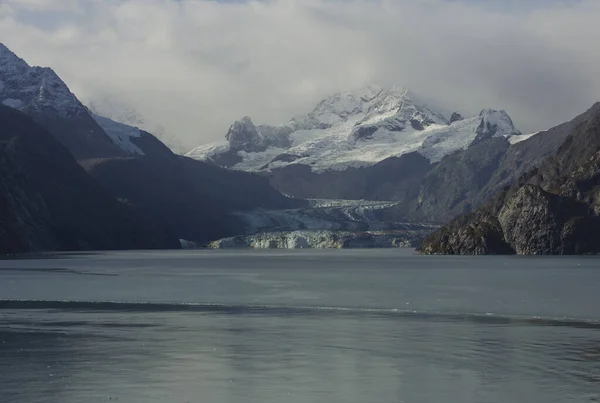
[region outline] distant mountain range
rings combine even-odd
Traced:
[[[501,137],[517,142],[526,138],[515,128],[507,112],[485,109],[477,116],[466,119],[456,112],[448,119],[425,104],[413,93],[402,87],[383,88],[372,85],[356,91],[336,94],[322,101],[308,114],[292,118],[288,124],[281,126],[254,125],[250,117],[245,117],[232,125],[225,137],[227,142],[198,147],[189,152],[188,156],[238,170],[272,172],[296,165],[308,166],[312,172],[341,171],[349,167],[358,168],[372,166],[388,158],[416,152],[432,163],[439,162],[444,156],[490,137]]]
[[[190,151],[187,156],[224,167],[257,173],[268,178],[273,186],[285,194],[301,198],[312,198],[395,201],[399,204],[385,212],[387,219],[443,223],[458,214],[469,212],[513,180],[556,151],[567,134],[554,132],[523,135],[514,125],[508,114],[502,110],[484,109],[476,116],[464,118],[456,111],[448,118],[420,100],[418,96],[403,87],[385,88],[370,86],[359,90],[336,94],[320,102],[310,113],[292,118],[288,124],[281,126],[254,125],[250,118],[246,117],[234,123],[225,136],[225,143],[202,146]]]
[[[477,254],[486,253],[519,253],[552,254],[600,252],[599,194],[600,184],[600,103],[568,123],[534,134],[522,134],[503,110],[484,109],[476,116],[464,118],[457,112],[447,118],[403,87],[382,88],[372,85],[360,90],[338,93],[320,102],[310,113],[296,116],[282,126],[255,125],[249,116],[231,124],[223,143],[201,146],[182,156],[174,153],[154,135],[140,128],[145,121],[134,109],[106,100],[91,101],[85,107],[51,68],[32,67],[0,43],[0,253],[63,250],[174,248],[204,245],[215,247],[392,247],[413,245],[440,225],[451,222],[428,237],[420,248],[423,253]]]

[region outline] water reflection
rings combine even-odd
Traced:
[[[52,310],[0,310],[0,389],[3,402],[59,403],[104,402],[110,398],[128,402],[368,402],[543,402],[594,401],[600,394],[600,335],[596,329],[511,323],[483,323],[460,320],[385,315],[311,312],[297,313],[264,310],[248,314],[233,314],[220,311],[164,312]]]

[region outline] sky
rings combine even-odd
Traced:
[[[50,66],[59,74],[82,101],[109,99],[115,105],[135,108],[150,125],[161,125],[187,148],[215,141],[222,141],[230,123],[248,114],[256,123],[283,124],[292,116],[310,111],[318,101],[331,94],[371,84],[404,85],[446,113],[456,110],[465,115],[474,115],[484,108],[505,109],[524,133],[546,129],[574,117],[600,99],[600,0],[157,0],[0,0],[0,41],[32,65]]]

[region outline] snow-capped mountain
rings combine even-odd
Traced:
[[[77,159],[116,157],[146,155],[136,142],[142,135],[140,128],[146,123],[134,109],[111,103],[105,100],[90,104],[90,109],[84,105],[52,69],[45,67],[30,66],[0,42],[0,103],[29,115],[39,124],[45,127],[68,148]]]
[[[370,166],[388,158],[417,151],[432,163],[438,162],[445,156],[488,137],[503,137],[508,138],[521,135],[506,112],[484,108],[478,116],[465,119],[455,112],[449,120],[419,99],[417,95],[402,87],[383,88],[372,85],[359,90],[336,94],[322,101],[308,114],[292,118],[288,124],[281,126],[256,126],[248,116],[232,124],[227,134],[225,143],[204,145],[191,151],[186,155],[201,160],[211,161],[219,165],[246,171],[270,171],[293,165],[307,165],[313,172]]]
[[[69,149],[77,160],[93,158],[120,157],[140,153],[128,142],[120,141],[120,137],[115,135],[109,135],[99,124],[89,111],[69,89],[65,83],[52,69],[45,67],[30,66],[0,42],[0,103],[22,112],[33,118],[35,122],[44,127]],[[107,122],[102,121],[107,125],[113,127]]]
[[[125,101],[121,100],[116,96],[108,95],[98,95],[83,101],[94,116],[99,116],[110,119],[111,121],[145,131],[151,133],[171,149],[175,153],[182,154],[185,152],[185,148],[181,142],[174,136],[168,133],[163,125],[159,123],[146,118],[142,113]]]
[[[31,67],[22,59],[17,56],[0,42],[0,103],[25,112],[35,112],[51,111],[61,117],[67,117],[86,112],[85,108],[52,69],[43,67]]]

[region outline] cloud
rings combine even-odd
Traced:
[[[260,123],[285,123],[292,115],[310,110],[320,99],[334,92],[373,83],[405,85],[446,110],[474,114],[484,107],[505,108],[522,131],[537,131],[568,120],[600,98],[600,49],[596,44],[600,34],[600,3],[596,0],[505,2],[474,0],[274,0],[226,1],[200,0],[4,0],[0,8],[0,39],[28,62],[53,67],[82,99],[107,97],[136,108],[149,120],[159,124],[189,147],[222,139],[231,122],[247,114]]]

